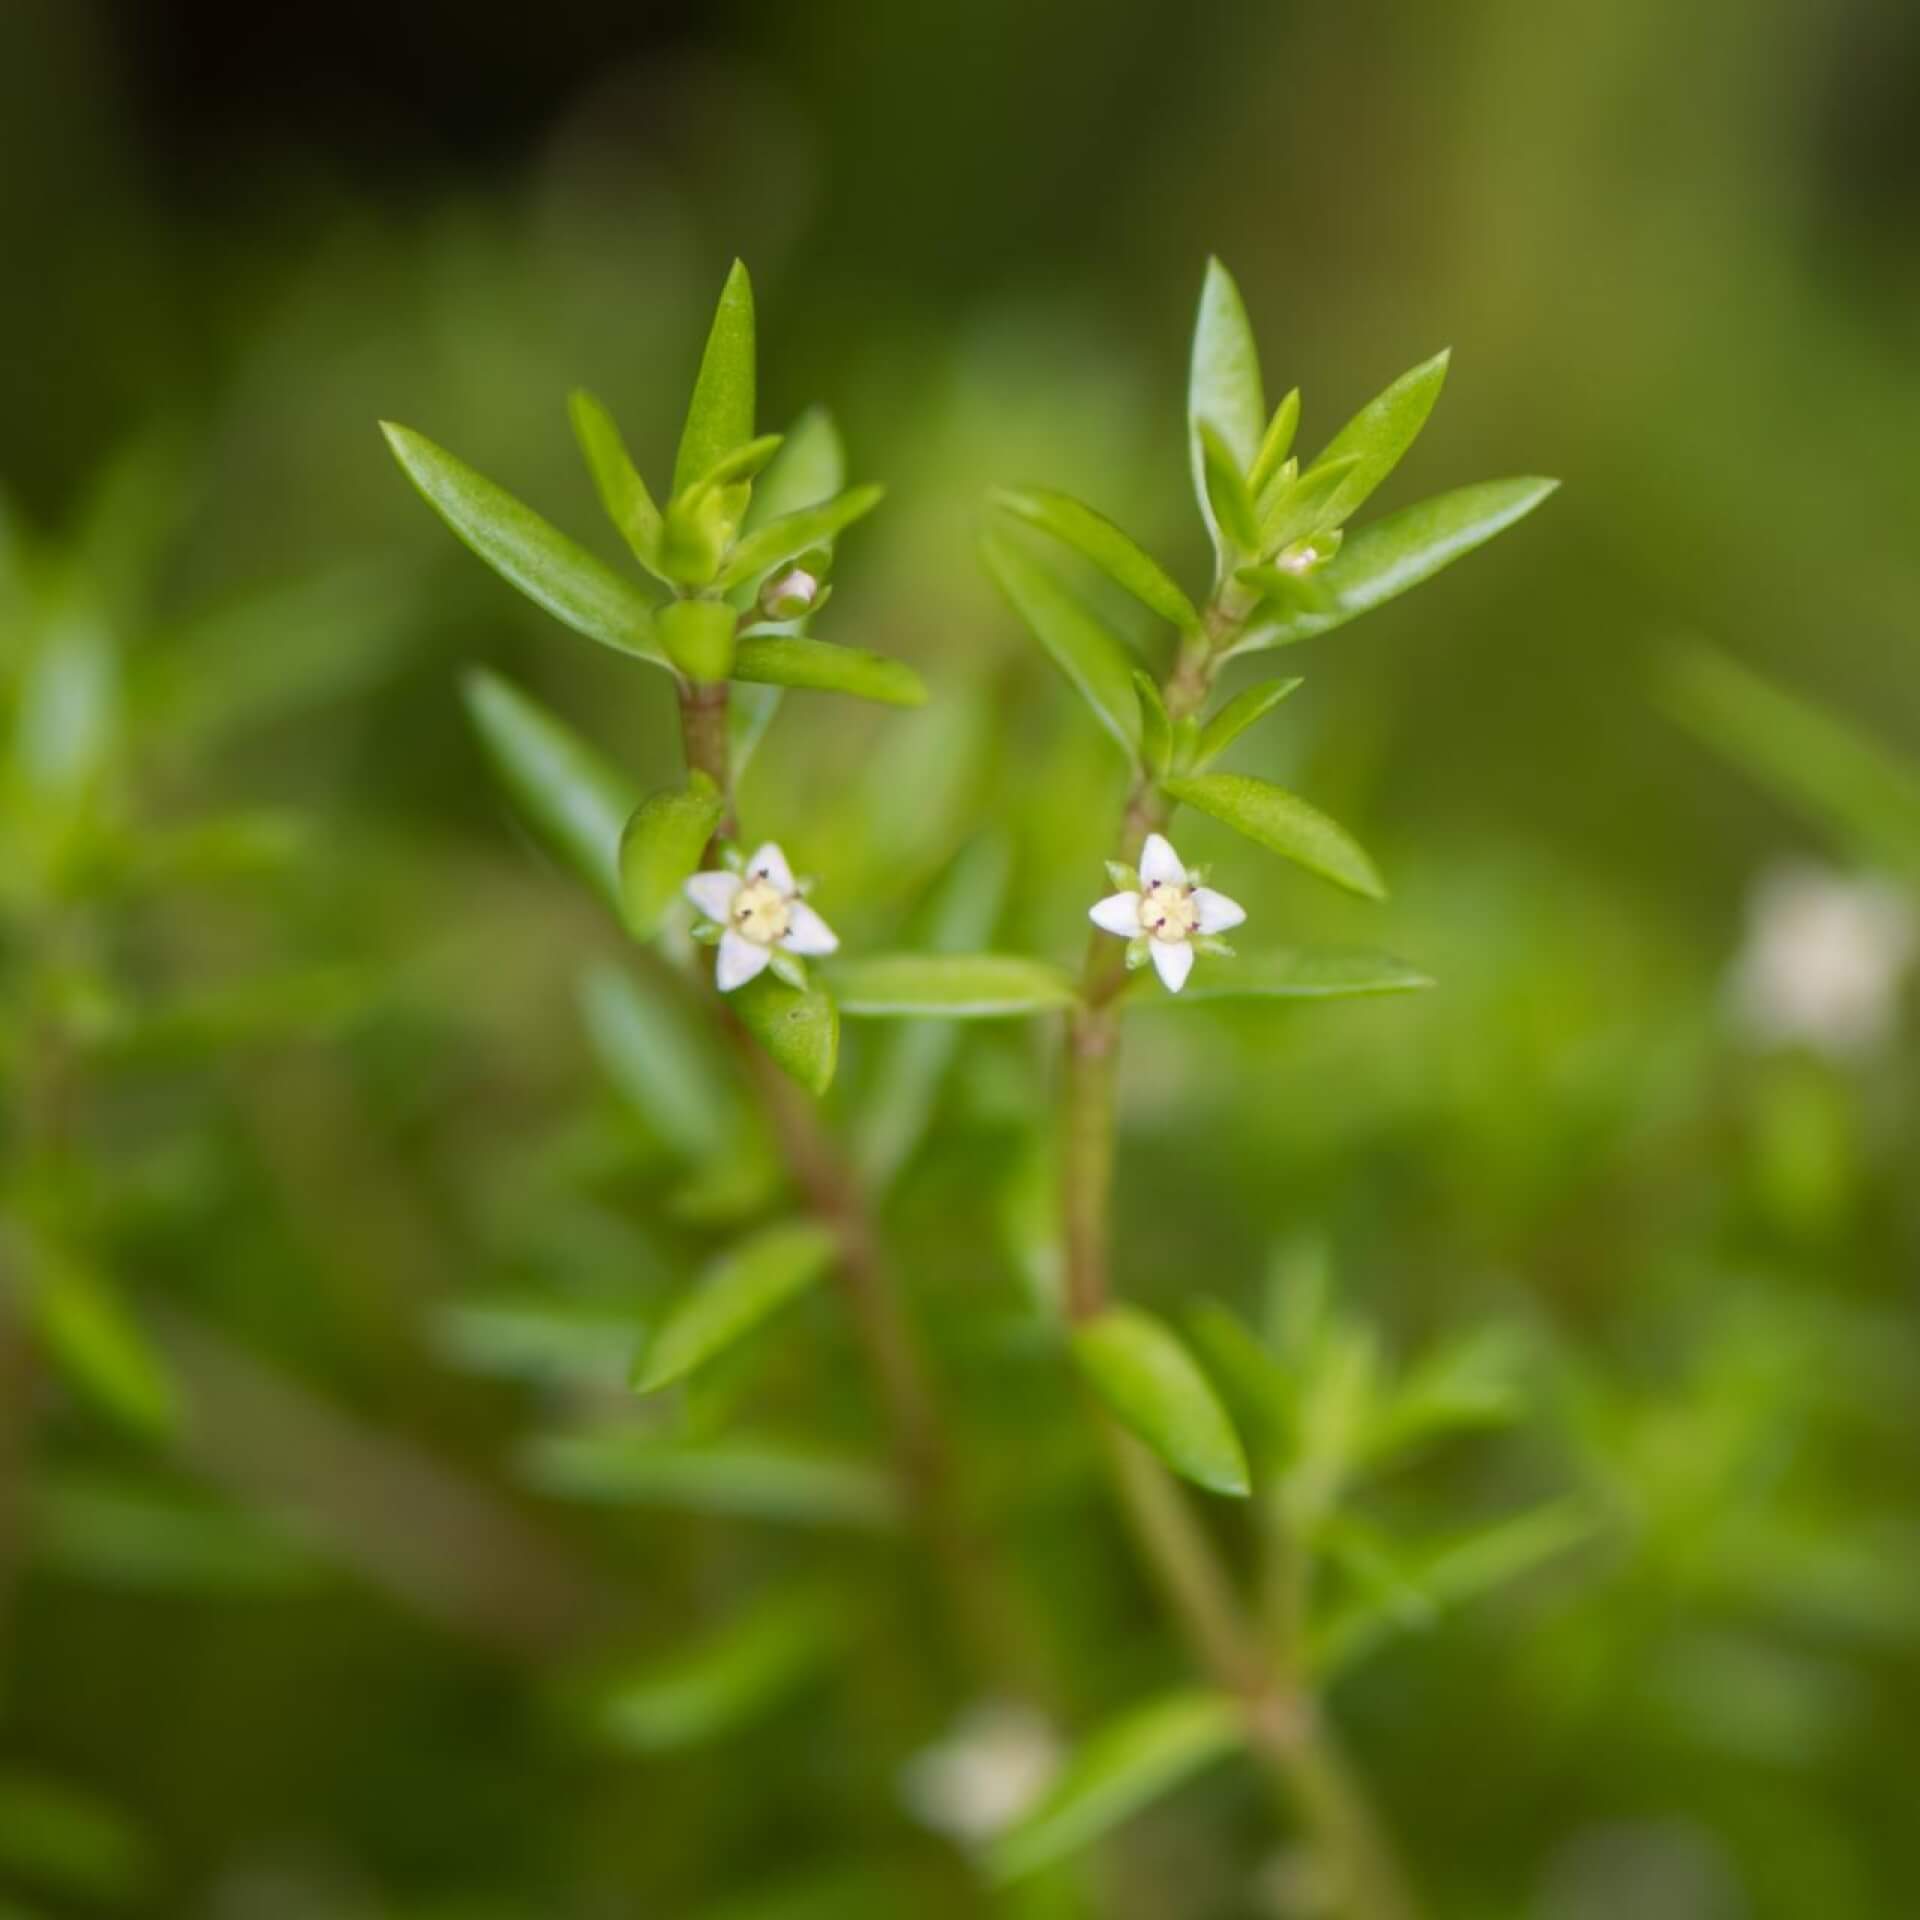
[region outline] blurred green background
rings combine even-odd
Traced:
[[[1868,1920],[1919,1903],[1920,1061],[1903,958],[1919,855],[1868,913],[1850,875],[1890,857],[1718,757],[1662,689],[1675,650],[1705,640],[1920,762],[1920,15],[1899,0],[1294,5],[642,6],[9,4],[0,9],[0,659],[15,733],[38,635],[76,618],[112,637],[119,731],[65,787],[60,767],[14,767],[0,881],[8,1254],[55,1192],[153,1351],[105,1358],[104,1408],[28,1364],[0,1382],[0,1912],[415,1920],[1002,1911],[913,1814],[901,1773],[967,1706],[907,1555],[846,1521],[860,1488],[823,1483],[775,1519],[685,1487],[596,1505],[529,1469],[531,1438],[616,1404],[633,1332],[693,1258],[669,1162],[578,993],[616,932],[515,836],[460,715],[458,670],[488,662],[563,711],[646,784],[676,765],[670,692],[521,605],[422,514],[373,423],[416,424],[616,560],[565,422],[569,386],[600,391],[650,471],[666,462],[720,276],[742,255],[760,295],[763,424],[824,400],[888,503],[843,544],[832,633],[910,658],[936,693],[915,716],[793,700],[746,786],[850,945],[888,944],[934,873],[981,826],[1015,855],[1001,945],[1072,959],[1120,794],[1120,767],[982,578],[972,553],[986,487],[1030,480],[1090,497],[1196,582],[1206,545],[1185,482],[1183,357],[1205,255],[1238,274],[1275,390],[1303,384],[1310,440],[1438,346],[1454,348],[1448,390],[1389,503],[1497,472],[1563,478],[1539,518],[1412,598],[1289,659],[1309,680],[1247,761],[1354,822],[1395,888],[1382,909],[1333,901],[1198,824],[1182,834],[1268,931],[1390,946],[1441,982],[1408,1001],[1135,1023],[1122,1148],[1123,1284],[1169,1310],[1202,1289],[1254,1307],[1276,1245],[1315,1242],[1391,1351],[1493,1325],[1524,1355],[1525,1420],[1441,1453],[1380,1497],[1418,1516],[1577,1492],[1595,1521],[1579,1550],[1381,1650],[1334,1698],[1433,1911],[1470,1920]],[[1035,1604],[1089,1708],[1180,1672],[1059,1399],[1009,1219],[1045,1113],[1038,1041],[1005,1029],[967,1036],[887,1216],[914,1304]],[[1226,1771],[1151,1812],[1103,1868],[1016,1911],[1212,1917],[1318,1911],[1254,1783]],[[583,1708],[606,1657],[666,1658],[778,1580],[824,1581],[849,1644],[665,1752]],[[877,1442],[841,1331],[814,1308],[684,1412],[707,1435],[794,1424],[856,1456]],[[90,1042],[47,1093],[28,978]]]

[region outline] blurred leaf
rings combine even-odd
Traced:
[[[1519,1355],[1513,1330],[1505,1324],[1479,1329],[1447,1341],[1417,1362],[1374,1414],[1364,1447],[1369,1460],[1387,1460],[1438,1436],[1467,1429],[1506,1424],[1518,1418],[1524,1407],[1518,1381]]]
[[[831,977],[842,1012],[852,1018],[997,1019],[1049,1012],[1073,1005],[1078,997],[1072,978],[1056,965],[1022,956],[987,953],[964,954],[900,953],[858,957],[835,965]]]
[[[766,1229],[711,1263],[691,1291],[670,1308],[636,1358],[632,1380],[636,1392],[647,1393],[681,1379],[756,1328],[764,1320],[819,1280],[831,1266],[838,1246],[833,1232],[817,1223],[797,1222]]]
[[[643,1753],[670,1752],[722,1738],[763,1718],[819,1673],[834,1658],[846,1639],[845,1602],[838,1596],[811,1583],[766,1594],[739,1615],[664,1658],[654,1657],[634,1671],[608,1678],[594,1687],[589,1709],[600,1733],[618,1746]]]
[[[1352,532],[1340,551],[1313,576],[1319,604],[1286,608],[1274,619],[1257,616],[1233,651],[1237,653],[1294,643],[1334,629],[1411,589],[1523,518],[1556,490],[1558,481],[1527,477],[1477,484],[1437,496]]]
[[[1249,487],[1258,503],[1289,458],[1298,426],[1301,403],[1300,389],[1296,386],[1286,394],[1274,412],[1248,475]]]
[[[111,1014],[96,1028],[84,1028],[81,1035],[96,1054],[121,1062],[184,1062],[197,1065],[230,1048],[327,1037],[366,1012],[388,983],[363,968],[311,966],[249,977],[229,985],[200,986],[175,998]]]
[[[0,1872],[73,1899],[118,1903],[137,1899],[151,1877],[153,1866],[148,1840],[126,1815],[97,1797],[41,1775],[15,1769],[0,1774]]]
[[[121,878],[131,886],[156,888],[189,887],[279,872],[310,851],[313,837],[308,823],[290,812],[261,811],[211,816],[176,828],[147,825],[128,849],[129,863]]]
[[[700,769],[692,769],[685,788],[666,789],[649,796],[630,817],[619,844],[619,865],[626,924],[636,940],[653,939],[670,909],[679,901],[685,881],[695,872],[724,811],[724,800],[716,784]]]
[[[1037,1805],[995,1841],[987,1859],[994,1879],[1004,1884],[1072,1856],[1242,1743],[1238,1705],[1222,1694],[1191,1692],[1171,1695],[1131,1709],[1094,1730],[1080,1744],[1061,1775]]]
[[[1222,821],[1263,846],[1346,889],[1373,899],[1385,898],[1385,888],[1369,857],[1338,824],[1294,794],[1248,775],[1211,772],[1170,780],[1162,784],[1168,796]]]
[[[747,1028],[783,1070],[816,1097],[824,1095],[833,1080],[838,1058],[839,1014],[833,997],[822,988],[796,989],[766,972],[729,996],[729,1001]]]
[[[1150,676],[1136,668],[1132,676],[1137,699],[1141,760],[1147,772],[1155,778],[1163,778],[1167,772],[1173,755],[1173,732],[1160,691]]]
[[[1195,770],[1203,770],[1232,744],[1242,733],[1303,684],[1299,676],[1256,683],[1225,703],[1206,723],[1200,735],[1195,761]]]
[[[1332,1613],[1314,1633],[1311,1654],[1312,1669],[1324,1678],[1335,1674],[1395,1632],[1430,1623],[1448,1608],[1464,1605],[1538,1567],[1592,1536],[1596,1519],[1581,1501],[1566,1499],[1544,1504],[1518,1516],[1417,1548],[1393,1548],[1389,1574],[1378,1569],[1372,1586]]]
[[[1344,524],[1395,468],[1420,432],[1437,399],[1448,370],[1451,350],[1444,350],[1401,376],[1350,420],[1315,460],[1308,474],[1351,456],[1358,462],[1343,481],[1326,524]]]
[[[660,578],[661,513],[631,459],[615,422],[600,401],[585,389],[576,389],[569,398],[569,409],[574,431],[606,512],[640,563]]]
[[[736,259],[723,286],[690,402],[675,462],[673,488],[676,495],[697,483],[729,450],[753,439],[755,410],[755,316],[751,284],[744,264]]]
[[[1151,611],[1185,632],[1200,625],[1199,612],[1166,571],[1119,527],[1093,509],[1066,495],[1050,491],[1001,489],[991,494],[993,504],[1053,535],[1088,558],[1113,581]]]
[[[71,812],[85,798],[101,777],[115,744],[118,715],[118,665],[111,637],[103,624],[82,605],[69,602],[46,623],[38,645],[29,654],[15,703],[13,763],[36,807]]]
[[[621,839],[639,798],[626,778],[553,714],[509,682],[484,668],[468,672],[462,686],[471,715],[493,768],[537,838],[590,885],[619,915],[624,913],[619,863]]]
[[[1022,549],[988,534],[980,547],[986,568],[1035,637],[1086,700],[1104,727],[1130,756],[1137,752],[1139,712],[1132,679],[1133,664],[1124,645],[1050,570]]]
[[[70,1471],[42,1472],[34,1488],[30,1536],[36,1565],[51,1574],[139,1592],[220,1595],[274,1594],[309,1587],[326,1576],[320,1562],[297,1540],[262,1517],[194,1493],[126,1477]]]
[[[810,1524],[887,1530],[898,1522],[897,1502],[889,1476],[861,1462],[823,1452],[808,1443],[734,1433],[722,1441],[695,1445],[641,1426],[611,1426],[600,1430],[542,1435],[527,1446],[522,1457],[526,1478],[543,1490],[563,1497]]]
[[[1261,551],[1262,533],[1256,508],[1244,474],[1228,444],[1212,423],[1201,419],[1196,429],[1201,449],[1202,471],[1213,523],[1233,550],[1250,555]]]
[[[627,1382],[643,1325],[634,1307],[614,1300],[557,1298],[531,1293],[468,1298],[448,1303],[433,1316],[436,1345],[452,1364],[475,1373],[544,1384],[579,1385],[613,1389]]]
[[[728,712],[730,763],[736,788],[754,759],[783,700],[783,688],[772,685],[751,685],[736,681],[731,691]]]
[[[676,599],[660,610],[655,627],[662,649],[674,667],[692,681],[721,682],[729,676],[734,661],[737,617],[734,608],[720,600]]]
[[[1193,337],[1188,396],[1189,441],[1194,492],[1217,551],[1225,558],[1221,530],[1213,509],[1200,427],[1206,421],[1218,433],[1238,473],[1246,476],[1258,458],[1267,418],[1258,352],[1243,302],[1234,279],[1217,258],[1209,258]]]
[[[180,1406],[176,1387],[162,1360],[134,1321],[119,1294],[103,1277],[62,1254],[43,1252],[37,1257],[32,1306],[38,1335],[59,1372],[80,1395],[115,1420],[146,1438],[166,1438],[178,1425]]]
[[[1842,720],[1766,680],[1724,653],[1697,646],[1677,656],[1668,667],[1661,686],[1669,712],[1780,798],[1840,837],[1850,848],[1911,878],[1920,875],[1920,772]]]
[[[1232,1413],[1238,1431],[1246,1436],[1257,1465],[1270,1471],[1287,1457],[1290,1447],[1291,1384],[1287,1372],[1235,1312],[1218,1300],[1203,1299],[1195,1303],[1186,1316],[1192,1342]]]
[[[867,651],[795,635],[762,635],[748,635],[737,643],[732,671],[736,680],[823,691],[839,692],[889,705],[912,707],[925,703],[927,688],[913,669],[901,661]]]
[[[1073,1328],[1072,1345],[1078,1366],[1115,1416],[1175,1471],[1217,1493],[1244,1496],[1249,1490],[1247,1463],[1240,1440],[1206,1376],[1173,1331],[1139,1308],[1115,1306]]]
[[[815,406],[803,413],[788,430],[779,453],[756,483],[743,527],[749,535],[775,520],[831,499],[845,487],[846,456],[836,425],[826,409]]]
[[[1216,967],[1197,970],[1179,997],[1156,991],[1144,977],[1127,988],[1128,1004],[1162,1008],[1220,1000],[1253,998],[1328,999],[1416,991],[1434,986],[1430,977],[1386,955],[1360,950],[1331,948],[1281,950],[1237,957]]]
[[[409,429],[384,421],[381,426],[398,460],[419,491],[461,541],[525,595],[569,627],[620,652],[662,665],[665,661],[653,636],[653,610],[640,591],[519,501],[449,453]]]
[[[864,1861],[858,1866],[824,1868],[795,1875],[781,1874],[773,1884],[757,1885],[751,1893],[700,1908],[695,1920],[899,1920],[903,1888],[890,1880],[871,1863]]]
[[[915,1021],[898,1023],[877,1036],[870,1051],[872,1063],[852,1117],[854,1158],[864,1180],[876,1191],[884,1189],[915,1152],[930,1122],[939,1089],[954,1056],[959,1037],[950,1022]],[[1003,838],[984,834],[953,858],[907,926],[931,953],[976,951],[991,938],[1005,899],[1011,864]]]
[[[753,579],[786,561],[834,540],[840,532],[873,510],[884,496],[884,487],[867,484],[847,490],[829,501],[800,509],[767,522],[737,541],[717,578],[722,588]]]

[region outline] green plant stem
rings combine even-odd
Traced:
[[[906,1515],[926,1540],[954,1614],[982,1670],[1044,1705],[1058,1692],[1043,1642],[985,1535],[967,1510],[945,1419],[860,1182],[809,1098],[771,1061],[716,993],[717,1012],[773,1130],[790,1173],[814,1216],[835,1233],[839,1248],[835,1277],[882,1402]],[[725,682],[682,685],[683,747],[688,767],[708,774],[727,801],[717,840],[736,831],[728,738],[728,688]]]
[[[1250,1749],[1272,1770],[1337,1878],[1343,1911],[1353,1920],[1415,1920],[1418,1910],[1388,1838],[1359,1781],[1341,1752],[1298,1668],[1296,1635],[1276,1655],[1243,1604],[1212,1540],[1173,1477],[1100,1407],[1092,1409],[1129,1532],[1203,1672],[1241,1703]],[[1096,933],[1089,943],[1079,1008],[1070,1016],[1064,1049],[1062,1181],[1067,1313],[1076,1323],[1097,1316],[1110,1301],[1110,1217],[1115,1149],[1115,1086],[1120,1036],[1116,997],[1126,982],[1124,962],[1113,938]],[[1202,632],[1185,638],[1161,692],[1171,719],[1199,713],[1244,613],[1217,599],[1208,609]],[[1171,809],[1143,770],[1130,788],[1120,832],[1119,859],[1136,864],[1148,833],[1164,827]]]

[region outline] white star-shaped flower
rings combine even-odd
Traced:
[[[1198,875],[1190,875],[1169,842],[1158,832],[1148,835],[1139,861],[1138,887],[1107,896],[1089,910],[1095,926],[1130,941],[1129,962],[1137,966],[1149,958],[1169,991],[1180,992],[1191,970],[1197,946],[1204,950],[1213,946],[1214,937],[1245,922],[1245,912],[1234,900],[1198,882]]]
[[[774,960],[775,950],[806,958],[834,953],[839,941],[820,915],[804,900],[780,846],[769,841],[752,854],[743,872],[707,871],[693,875],[685,884],[686,897],[720,932],[714,981],[722,993],[730,992],[756,978]]]

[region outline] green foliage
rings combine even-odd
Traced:
[[[1165,570],[1119,528],[1099,513],[1066,495],[1044,490],[998,490],[991,496],[996,506],[1048,533],[1079,552],[1148,609],[1183,632],[1199,626],[1199,612]]]
[[[798,1222],[766,1229],[713,1264],[653,1332],[635,1362],[632,1381],[637,1392],[650,1392],[681,1379],[757,1328],[759,1324],[822,1277],[830,1265],[836,1248],[832,1233],[824,1227]]]
[[[653,633],[653,608],[633,586],[505,491],[420,434],[394,423],[381,423],[391,449],[417,490],[464,544],[523,594],[569,627],[617,651],[659,664],[663,658]]]
[[[1063,1774],[1037,1806],[996,1841],[989,1860],[996,1879],[1003,1883],[1023,1878],[1084,1849],[1114,1827],[1234,1750],[1241,1740],[1239,1708],[1231,1700],[1207,1693],[1184,1693],[1160,1698],[1133,1708],[1094,1730],[1078,1747]]]
[[[1116,1306],[1077,1326],[1072,1335],[1073,1354],[1083,1374],[1116,1417],[1175,1471],[1211,1491],[1232,1495],[1248,1492],[1247,1464],[1240,1440],[1202,1370],[1170,1328],[1138,1308]]]
[[[1245,477],[1257,460],[1268,423],[1258,353],[1242,297],[1231,275],[1217,259],[1209,259],[1193,338],[1187,408],[1194,490],[1225,572],[1228,553],[1213,502],[1204,428],[1216,436],[1230,469]]]
[[[893,1019],[1000,1019],[1063,1009],[1076,1003],[1078,993],[1070,976],[1056,966],[1015,955],[984,953],[958,954],[904,953],[866,956],[839,963],[832,972],[833,988],[842,1012],[850,1017]]]
[[[907,664],[872,652],[795,635],[764,635],[742,638],[735,652],[732,672],[739,681],[808,690],[837,692],[891,706],[910,707],[922,705],[928,696],[923,682]]]
[[[1253,776],[1215,773],[1186,776],[1164,783],[1168,796],[1224,822],[1257,843],[1348,890],[1373,899],[1385,898],[1385,887],[1368,856],[1339,825],[1295,795]]]
[[[839,1011],[831,993],[819,987],[798,988],[765,972],[731,997],[742,1022],[780,1068],[814,1096],[824,1095],[834,1078],[839,1050]]]
[[[681,495],[701,481],[724,457],[752,439],[754,430],[756,365],[754,299],[746,267],[736,259],[731,268],[719,298],[687,412],[674,467],[674,492]]]
[[[1172,1006],[1241,999],[1327,999],[1420,991],[1435,984],[1429,976],[1389,956],[1355,949],[1273,949],[1237,958],[1232,966],[1197,973],[1178,999],[1149,991],[1144,979],[1129,990],[1129,998],[1145,1006]]]
[[[463,686],[469,714],[497,774],[536,837],[618,913],[623,909],[620,851],[627,823],[638,800],[629,782],[594,750],[535,700],[495,674],[479,668],[468,675]]]
[[[991,533],[982,541],[982,558],[990,574],[1050,657],[1079,692],[1103,727],[1131,755],[1136,749],[1140,713],[1132,679],[1133,666],[1123,643],[1050,569],[1023,550]]]

